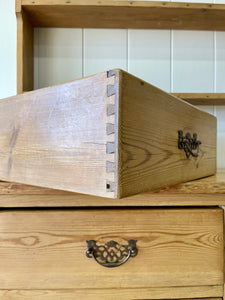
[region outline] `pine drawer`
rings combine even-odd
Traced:
[[[216,148],[217,118],[181,100],[122,70],[109,70],[86,78],[55,86],[37,90],[5,99],[0,101],[0,180],[21,183],[110,198],[122,198],[143,192],[156,189],[215,174],[216,170]]]
[[[207,286],[214,287],[214,292],[203,292],[199,295],[215,297],[221,296],[216,287],[223,285],[223,210],[219,208],[171,209],[145,209],[87,209],[49,210],[8,210],[0,212],[0,289],[17,290],[64,290],[77,289],[80,295],[77,299],[91,291],[97,294],[104,290],[112,291],[112,293],[117,293],[120,288],[122,292],[129,291],[134,299],[142,295],[141,299],[162,298],[171,298],[171,288],[178,291],[177,297],[187,298],[187,293],[191,294],[192,289],[198,287],[198,293]],[[125,246],[130,238],[136,240],[138,252],[135,257],[130,257],[123,265],[113,268],[108,268],[100,265],[92,258],[85,257],[86,241],[95,240],[98,245],[103,245],[108,241],[113,240]],[[182,290],[185,286],[190,291]],[[157,288],[160,293],[156,294]]]

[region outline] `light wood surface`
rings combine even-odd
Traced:
[[[173,93],[173,95],[182,99],[186,101],[191,104],[196,105],[225,105],[225,93]]]
[[[16,12],[17,18],[17,93],[19,94],[23,92],[33,90],[33,28],[25,13],[23,12]],[[16,10],[20,10],[19,1],[17,3]]]
[[[0,100],[0,179],[12,182],[16,182],[111,198],[119,198],[209,175],[216,173],[216,118],[173,96],[121,70],[112,70],[68,83],[35,91],[6,99]],[[197,133],[201,143],[201,149],[199,157],[186,157],[184,150],[178,149],[178,130],[192,134]]]
[[[110,199],[102,197],[97,197],[81,194],[66,192],[58,190],[49,189],[26,185],[6,182],[0,182],[0,207],[85,207],[108,206],[210,206],[225,205],[225,170],[221,169],[213,176],[180,184],[151,192],[152,191],[120,199]]]
[[[130,209],[66,210],[39,210],[29,211],[13,210],[0,212],[0,267],[2,271],[0,279],[1,289],[65,289],[72,288],[87,289],[129,288],[172,287],[218,285],[223,285],[223,209],[211,209]],[[85,257],[86,240],[96,240],[99,245],[113,239],[120,243],[125,244],[128,239],[137,239],[138,255],[130,259],[122,266],[113,269],[100,266],[94,260]]]
[[[16,13],[19,12],[21,12],[22,0],[15,0],[15,9]]]
[[[78,0],[72,0],[68,1],[60,0],[22,0],[22,7],[29,15],[34,26],[43,27],[62,27],[113,28],[128,28],[151,29],[180,29],[213,30],[225,30],[224,18],[225,14],[225,6],[221,4],[180,3],[145,1],[108,1],[88,0],[84,1]]]
[[[113,86],[116,76],[108,78],[106,71],[95,76],[48,88],[26,93],[0,101],[0,174],[0,179],[5,180],[73,191],[89,194],[108,197],[114,197],[114,191],[107,191],[107,181],[114,183],[114,172],[107,172],[107,161],[114,163],[114,151],[107,145],[114,145],[115,134],[107,135],[106,124],[115,122],[115,115],[107,116],[107,107],[109,103],[113,103],[115,96],[108,97],[107,92],[108,85]]]
[[[120,102],[119,114],[119,151],[118,180],[118,197],[120,198],[145,191],[150,189],[154,189],[210,175],[216,173],[216,144],[217,122],[215,117],[198,109],[175,97],[137,78],[126,72],[122,72],[122,94]],[[183,150],[178,149],[178,130],[182,130],[184,135],[188,132],[192,134],[197,132],[198,138],[201,142],[201,150],[198,158],[190,156],[188,160]]]
[[[216,287],[199,287],[171,288],[155,289],[151,288],[147,289],[113,289],[91,290],[89,289],[84,292],[83,290],[24,290],[0,291],[0,296],[2,300],[68,300],[99,300],[100,298],[106,300],[130,300],[132,296],[132,300],[157,299],[168,299],[164,297],[173,297],[173,299],[182,300],[185,298],[176,297],[177,294],[182,291],[182,296],[185,291],[189,298],[198,293],[200,297],[204,297],[204,300],[222,300],[222,298],[205,298],[205,294],[209,291],[214,295],[212,291],[217,294],[221,289],[220,285]],[[190,298],[193,300],[199,300],[202,298]],[[195,291],[199,288],[199,292]]]

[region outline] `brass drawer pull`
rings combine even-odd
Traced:
[[[92,240],[88,240],[87,243],[86,256],[89,258],[94,258],[96,262],[102,266],[107,267],[117,267],[125,263],[130,257],[134,257],[138,254],[138,250],[136,246],[136,240],[128,240],[128,244],[126,245],[121,245],[116,242],[112,240],[108,242],[103,245],[96,245],[96,241]]]
[[[197,139],[197,135],[198,134],[194,133],[192,138],[191,135],[189,132],[184,136],[183,135],[183,131],[179,130],[178,133],[178,147],[179,149],[183,149],[185,152],[188,159],[190,156],[191,155],[195,157],[198,157],[200,154],[200,147],[201,141],[198,141]],[[193,150],[197,150],[197,152],[193,152]]]

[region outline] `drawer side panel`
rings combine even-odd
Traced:
[[[213,116],[141,80],[123,71],[122,88],[121,112],[120,133],[120,144],[119,155],[120,159],[119,166],[119,196],[122,197],[152,189],[155,189],[215,174],[216,168],[217,118]],[[197,133],[197,139],[201,141],[200,150],[200,155],[196,157],[191,156],[187,158],[184,150],[178,148],[178,132],[180,129],[185,136],[189,132],[193,138],[193,133]]]

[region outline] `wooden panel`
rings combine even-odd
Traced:
[[[196,105],[225,105],[225,93],[175,93],[171,94],[182,99],[186,101],[191,104]]]
[[[17,94],[21,93],[24,91],[29,91],[33,89],[33,28],[26,15],[24,12],[16,12],[17,18]]]
[[[0,216],[0,267],[3,271],[0,278],[0,285],[2,289],[60,289],[77,288],[81,289],[116,288],[127,288],[176,287],[206,285],[223,285],[223,209],[143,209],[120,210],[116,209],[103,210],[59,210],[23,211],[19,210],[1,211]],[[137,239],[138,255],[128,260],[123,266],[111,269],[100,266],[92,259],[85,257],[86,240],[96,240],[99,245],[112,239],[123,244],[130,239]]]
[[[60,207],[107,207],[131,207],[135,206],[146,207],[179,206],[210,206],[225,205],[225,196],[217,194],[212,197],[212,195],[199,194],[197,195],[176,195],[178,194],[164,195],[153,194],[150,198],[148,194],[142,194],[139,196],[134,196],[126,198],[120,199],[114,199],[98,197],[89,196],[89,195],[80,194],[62,195],[59,194],[55,195],[0,195],[0,207],[12,208],[19,207]]]
[[[27,93],[19,96],[9,98],[1,101],[0,108],[0,179],[54,188],[69,190],[108,197],[114,197],[114,193],[106,187],[107,180],[114,183],[114,172],[107,173],[107,161],[113,162],[114,154],[107,154],[107,145],[112,146],[114,141],[114,134],[107,135],[107,123],[113,123],[115,115],[107,116],[107,103],[113,103],[115,96],[108,97],[108,86],[115,84],[115,76],[108,78],[106,72],[94,76],[61,85]]]
[[[165,299],[171,295],[172,295],[173,299],[184,300],[179,297],[175,296],[181,292],[182,292],[182,296],[185,297],[184,290],[188,297],[192,297],[193,294],[197,294],[205,300],[222,300],[222,298],[205,298],[205,295],[210,294],[214,296],[218,294],[221,295],[221,286],[216,286],[212,287],[195,287],[173,288],[165,288],[161,289],[157,288],[139,289],[108,289],[94,290],[86,289],[85,291],[81,290],[18,290],[6,291],[0,290],[0,295],[1,299],[6,300],[48,300],[99,300],[101,296],[105,300],[131,300],[129,299],[135,300],[146,299]],[[200,298],[192,298],[192,300],[200,300]],[[199,290],[197,293],[197,289]]]
[[[80,0],[69,0],[66,4],[64,0],[22,0],[23,7],[29,14],[33,24],[40,27],[60,27],[113,28],[166,29],[187,29],[210,30],[224,30],[225,26],[224,21],[225,9],[224,5],[188,3],[175,3],[163,2],[141,1],[109,1],[101,2],[97,0],[86,0],[85,2]]]
[[[156,189],[181,182],[214,174],[216,170],[216,118],[153,86],[121,70],[113,70],[69,83],[36,91],[0,101],[0,145],[1,151],[0,178],[4,180],[106,197],[113,198],[120,198],[152,189]],[[186,157],[184,150],[178,149],[178,130],[185,132],[197,133],[201,143],[201,149],[199,157]],[[116,170],[119,163],[119,171]]]
[[[122,72],[122,98],[120,102],[119,147],[119,163],[118,180],[119,184],[118,191],[118,197],[123,197],[142,192],[150,189],[154,189],[175,184],[180,182],[198,178],[216,173],[216,135],[217,129],[216,118],[211,115],[193,107],[163,91],[125,72]],[[185,134],[188,132],[197,134],[202,143],[199,157],[190,157],[187,159],[183,150],[178,149],[177,145],[178,137],[178,130],[182,130]]]
[[[223,196],[225,193],[225,169],[218,169],[216,175],[191,181],[160,189],[139,194],[132,196],[126,198],[126,201],[130,200],[134,198],[139,199],[145,195],[148,195],[149,200],[156,195],[163,195],[167,196],[174,195],[186,196],[191,197],[195,195],[202,195],[214,197],[217,195]],[[36,186],[26,185],[14,183],[4,182],[0,182],[0,195],[64,195],[64,196],[68,195],[76,197],[81,196],[81,195],[69,192],[58,190],[43,188]],[[90,199],[96,199],[96,197],[91,196],[87,195],[86,197]]]
[[[22,0],[15,0],[15,11],[17,12],[21,12],[21,10]]]
[[[71,193],[57,190],[36,187],[19,184],[0,182],[0,207],[83,207],[108,206],[208,206],[225,205],[225,175],[224,171],[220,171],[214,176],[177,185],[152,192],[148,192],[121,199],[110,199],[102,197],[95,197],[87,195]]]

